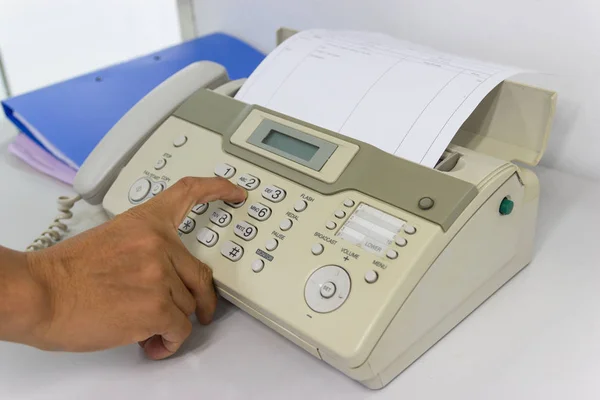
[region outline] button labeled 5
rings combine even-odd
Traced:
[[[234,228],[234,233],[239,237],[247,241],[251,240],[256,236],[257,232],[257,228],[254,226],[245,221],[244,221],[237,223]]]
[[[230,223],[232,218],[231,214],[221,209],[218,209],[214,211],[210,217],[211,222],[221,227],[225,227],[226,226]]]

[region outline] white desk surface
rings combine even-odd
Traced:
[[[535,260],[387,387],[380,391],[369,391],[306,353],[239,310],[222,302],[216,321],[206,329],[196,325],[192,336],[177,357],[156,363],[145,359],[137,345],[91,354],[46,353],[18,345],[0,343],[0,399],[243,399],[458,399],[527,399],[600,399],[600,235],[596,232],[600,222],[600,184],[539,167],[542,192]],[[55,197],[70,192],[66,187],[36,172],[6,152],[9,136],[5,129],[0,135],[0,171],[2,178],[2,195],[0,199],[0,244],[22,250],[55,216]],[[74,208],[79,216],[75,226],[86,226],[89,215],[99,216],[83,205]]]

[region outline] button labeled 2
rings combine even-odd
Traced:
[[[286,192],[282,189],[276,186],[271,185],[265,188],[262,193],[262,196],[267,199],[273,202],[277,203],[283,200],[286,196]]]
[[[260,184],[260,180],[257,178],[249,174],[243,174],[238,180],[238,185],[243,187],[248,190],[253,190],[257,188]]]
[[[220,209],[213,211],[213,212],[210,217],[211,222],[212,222],[221,227],[225,227],[226,226],[230,223],[232,218],[231,214],[221,209]]]
[[[257,233],[257,228],[253,225],[245,221],[243,221],[236,224],[234,228],[234,233],[239,237],[247,241],[254,239]]]

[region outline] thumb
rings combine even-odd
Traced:
[[[153,201],[146,203],[147,207],[152,208],[152,213],[159,216],[170,224],[176,229],[195,204],[211,202],[217,200],[221,200],[234,203],[243,201],[246,197],[246,191],[242,188],[232,183],[226,179],[218,177],[205,178],[199,177],[184,177],[178,181],[172,186],[154,198]]]

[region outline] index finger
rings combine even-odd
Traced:
[[[199,177],[184,177],[155,198],[153,204],[147,204],[160,213],[161,217],[166,218],[176,229],[194,205],[201,203],[206,203],[219,200],[235,203],[245,200],[246,196],[246,191],[242,188],[232,183],[226,179],[218,177],[205,178]]]

